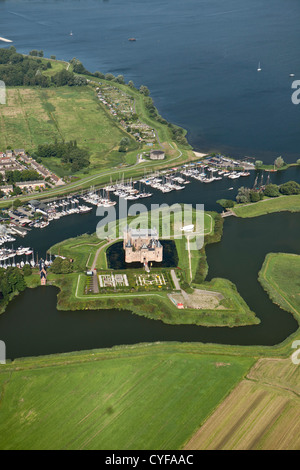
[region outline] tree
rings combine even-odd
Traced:
[[[109,80],[110,81],[114,79],[115,78],[113,74],[109,73],[108,72],[105,76],[105,80]]]
[[[250,201],[250,192],[251,190],[242,186],[238,189],[238,193],[236,197],[236,201],[239,203],[249,203]]]
[[[22,270],[25,277],[32,275],[32,271],[30,266],[29,264],[25,264]]]
[[[103,72],[96,71],[94,74],[94,76],[101,79],[105,79],[105,74],[101,73]]]
[[[134,88],[135,88],[134,84],[132,80],[131,79],[128,83],[128,86],[133,89]]]
[[[118,75],[115,79],[115,81],[121,84],[125,84],[124,76],[122,75]]]
[[[264,191],[264,195],[268,197],[278,197],[280,195],[279,188],[276,184],[270,184],[266,186]]]
[[[253,190],[251,190],[250,193],[250,202],[254,203],[260,201],[261,199],[261,193]]]
[[[128,137],[123,137],[120,142],[119,151],[120,152],[126,152],[130,144],[130,141]]]
[[[263,164],[263,161],[259,160],[256,160],[255,162],[255,166],[256,168],[260,168]]]
[[[59,257],[56,257],[51,266],[51,271],[56,274],[67,274],[73,272],[73,264],[70,260],[66,259],[63,259]]]
[[[274,162],[274,165],[277,167],[275,168],[280,168],[284,166],[285,164],[285,163],[282,157],[281,156],[277,158],[276,158]]]
[[[298,164],[296,165],[300,165],[300,159],[298,159],[296,163]]]
[[[279,189],[280,193],[286,195],[295,195],[300,194],[300,184],[294,181],[290,181],[281,185]]]
[[[150,95],[150,91],[149,90],[146,86],[142,85],[141,85],[139,90],[141,94],[145,94],[143,95],[148,96]]]
[[[56,60],[56,56],[55,55],[51,55],[50,57],[52,60]]]

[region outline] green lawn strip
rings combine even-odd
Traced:
[[[208,356],[188,351],[174,345],[161,345],[157,348],[144,345],[140,347],[121,348],[117,351],[91,352],[87,355],[65,355],[16,361],[8,366],[12,372],[9,378],[7,370],[0,371],[0,385],[2,389],[2,397],[0,405],[0,449],[116,449],[120,450],[147,449],[180,449],[191,436],[247,373],[256,360],[252,358],[221,355]]]
[[[300,195],[292,195],[288,196],[281,196],[277,198],[272,198],[264,199],[256,203],[249,204],[245,205],[236,205],[233,210],[236,215],[243,218],[261,216],[269,213],[285,211],[296,212],[300,211]]]

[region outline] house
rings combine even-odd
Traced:
[[[33,200],[28,203],[28,204],[34,212],[39,212],[45,215],[48,215],[49,207],[48,209],[47,205],[37,200]]]
[[[24,156],[25,154],[25,150],[23,149],[15,149],[14,152],[15,156]]]
[[[0,186],[0,192],[1,190],[4,194],[5,192],[5,195],[10,194],[8,193],[13,192],[13,187],[12,185],[9,185],[5,186]]]
[[[23,189],[27,189],[33,191],[37,188],[36,187],[44,189],[45,187],[45,183],[46,182],[37,180],[38,181],[32,181],[22,182],[16,183],[16,186],[23,190]]]

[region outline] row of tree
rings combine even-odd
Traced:
[[[6,171],[5,174],[5,178],[7,183],[9,184],[13,184],[17,182],[31,181],[42,180],[43,178],[37,171],[28,169],[23,171],[16,170]]]

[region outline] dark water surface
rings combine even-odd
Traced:
[[[123,241],[112,244],[106,252],[108,267],[109,268],[117,270],[130,269],[140,269],[144,267],[141,263],[135,262],[129,264],[125,262],[125,254],[123,246]],[[172,240],[162,240],[161,243],[163,247],[163,258],[162,262],[150,262],[149,265],[154,268],[156,267],[163,268],[178,267],[178,255],[175,242]]]
[[[238,290],[250,307],[262,320],[260,325],[236,328],[209,328],[186,325],[172,326],[134,315],[126,311],[109,310],[64,312],[56,310],[56,296],[58,289],[51,287],[42,287],[32,290],[28,289],[10,303],[5,313],[0,316],[0,336],[7,344],[7,354],[9,358],[40,355],[78,350],[107,347],[120,344],[132,344],[140,342],[167,341],[195,341],[215,343],[243,345],[273,345],[279,343],[297,329],[297,323],[292,315],[280,309],[272,303],[257,281],[257,274],[261,267],[266,254],[270,252],[288,252],[300,254],[299,234],[300,230],[300,218],[298,214],[282,213],[246,220],[232,218],[226,220],[222,242],[207,247],[207,252],[209,267],[209,278],[222,277],[229,279],[236,284]]]
[[[69,60],[75,56],[80,59],[89,70],[123,74],[126,81],[133,80],[136,86],[147,85],[161,114],[168,120],[188,129],[188,137],[191,144],[200,151],[218,150],[236,156],[251,155],[271,162],[281,154],[289,163],[300,157],[300,106],[292,105],[292,81],[300,78],[299,50],[300,34],[299,22],[300,14],[300,2],[293,0],[191,0],[32,0],[5,0],[0,2],[0,22],[1,36],[12,39],[18,51],[26,53],[33,49],[44,50],[45,56],[56,55],[58,59]],[[137,42],[128,42],[129,37],[135,37]],[[257,69],[260,60],[262,71],[258,74]],[[295,73],[295,78],[290,78],[289,73]]]

